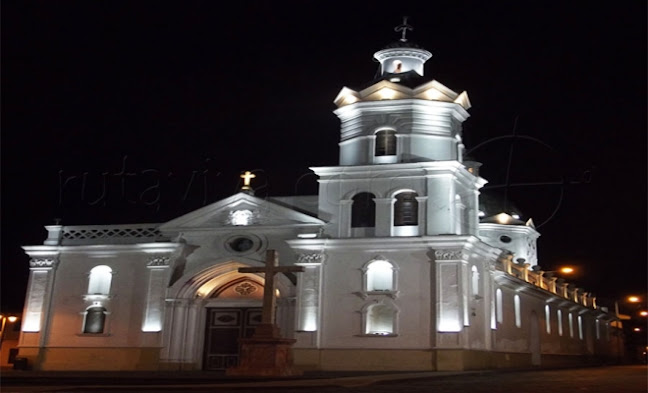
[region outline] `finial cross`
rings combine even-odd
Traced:
[[[404,17],[403,18],[403,23],[393,29],[397,32],[402,32],[402,37],[401,35],[400,41],[405,42],[407,41],[406,36],[407,30],[413,31],[414,30],[412,26],[407,23],[407,21],[408,17],[406,16]]]
[[[251,179],[255,178],[257,176],[255,175],[249,171],[247,171],[243,174],[239,176],[244,180],[244,186],[249,187]]]

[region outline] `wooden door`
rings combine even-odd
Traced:
[[[207,308],[207,321],[204,351],[204,357],[203,368],[206,370],[223,370],[229,367],[233,367],[238,364],[239,352],[239,338],[250,337],[254,332],[255,327],[261,322],[261,308]]]

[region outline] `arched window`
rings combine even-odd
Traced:
[[[518,294],[514,295],[514,305],[515,319],[515,323],[516,327],[520,328],[521,326],[521,317],[520,302],[520,298]]]
[[[497,322],[502,323],[503,321],[503,309],[502,292],[500,288],[499,287],[496,291],[496,306]]]
[[[479,295],[479,280],[480,276],[477,267],[473,265],[471,269],[471,281],[472,295],[475,296]]]
[[[375,156],[391,156],[396,155],[396,142],[397,140],[396,135],[396,131],[392,130],[381,130],[376,133],[375,138]]]
[[[89,282],[88,287],[88,294],[99,295],[107,295],[110,293],[110,289],[112,277],[112,271],[109,266],[100,265],[93,268],[90,272]]]
[[[562,316],[562,312],[559,308],[559,310],[557,310],[557,316],[558,332],[559,336],[562,336],[563,334],[563,327]]]
[[[106,314],[107,310],[103,307],[99,306],[95,306],[88,308],[86,312],[83,333],[98,334],[103,333],[105,324]]]
[[[412,192],[402,192],[395,196],[396,200],[394,207],[394,226],[413,226],[418,225],[418,203],[416,199],[418,193]]]
[[[551,332],[551,326],[550,311],[550,307],[549,305],[545,305],[545,315],[546,331],[549,335]]]
[[[388,305],[382,304],[374,304],[366,308],[366,315],[365,334],[382,335],[390,335],[395,333],[395,310]]]
[[[584,339],[583,324],[582,316],[579,315],[577,319],[578,325],[578,327],[579,339],[582,340]]]
[[[352,209],[351,227],[375,227],[375,212],[376,208],[374,199],[375,195],[371,193],[364,192],[356,194],[353,198]]]
[[[367,266],[366,277],[366,291],[394,291],[394,271],[392,263],[382,260],[378,260],[373,262],[372,262]]]
[[[392,73],[398,73],[402,72],[403,63],[399,60],[395,60],[393,63],[393,65],[394,69]]]
[[[568,319],[569,333],[571,338],[575,337],[574,336],[573,316],[573,315],[574,314],[570,313],[568,315]]]

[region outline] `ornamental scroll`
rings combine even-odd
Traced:
[[[147,266],[151,267],[164,266],[168,266],[169,264],[170,258],[167,256],[153,256],[148,259]]]
[[[30,268],[50,268],[55,267],[53,266],[57,264],[59,258],[51,257],[34,257],[36,258],[31,258],[29,262]]]
[[[299,264],[321,264],[325,261],[326,257],[326,255],[322,253],[313,253],[309,254],[299,254],[299,256],[297,262]]]
[[[463,257],[463,250],[435,250],[435,259],[438,260],[461,260]]]

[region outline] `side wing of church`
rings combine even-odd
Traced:
[[[480,218],[480,189],[487,182],[479,176],[479,163],[463,160],[462,124],[469,116],[470,101],[466,92],[457,93],[437,81],[424,78],[424,63],[433,55],[404,39],[374,54],[381,65],[381,75],[362,90],[343,88],[334,100],[341,123],[339,166],[311,168],[319,176],[319,195],[259,199],[247,185],[240,193],[163,224],[95,226],[47,226],[48,237],[43,244],[23,247],[31,259],[19,352],[37,370],[222,370],[238,364],[239,338],[247,337],[260,322],[264,274],[238,272],[240,267],[262,267],[267,249],[278,251],[280,266],[303,266],[304,272],[276,275],[276,320],[284,337],[295,338],[294,363],[303,370],[449,370],[570,364],[617,357],[620,346],[616,316],[598,307],[594,297],[539,269],[536,250],[537,233],[531,220],[522,222],[509,211]]]

